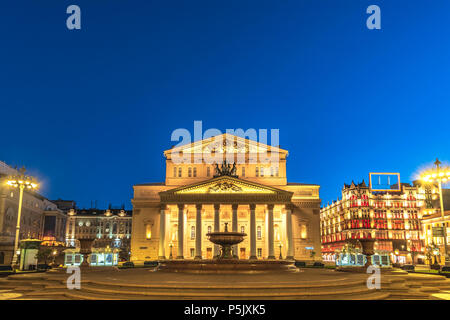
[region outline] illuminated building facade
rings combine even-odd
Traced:
[[[307,261],[312,259],[314,249],[318,253],[320,249],[319,214],[320,208],[319,189],[318,185],[287,182],[286,169],[287,151],[282,149],[248,139],[228,134],[222,135],[173,148],[164,152],[166,167],[165,182],[134,185],[133,212],[133,226],[131,248],[131,261],[140,261],[162,259],[211,259],[219,253],[219,248],[210,242],[206,234],[213,231],[224,231],[227,223],[229,231],[239,231],[247,234],[243,242],[233,248],[233,255],[240,259],[278,259],[293,258]],[[182,155],[186,161],[182,162],[175,159],[175,155]],[[230,165],[231,171],[224,174],[227,169],[224,160]],[[214,161],[205,160],[205,155],[214,157]]]
[[[442,218],[438,196],[437,187],[431,187],[429,192],[431,200],[423,212],[422,226],[425,242],[427,256],[426,263],[432,265],[435,261],[441,265],[445,265],[444,246],[444,235],[447,237],[447,251],[449,251],[450,237],[450,189],[443,189],[444,218]],[[445,224],[446,232],[444,233],[442,228]]]
[[[419,187],[401,183],[400,191],[374,192],[364,182],[357,184],[353,182],[349,185],[344,185],[342,192],[342,198],[335,201],[321,209],[321,222],[322,254],[325,261],[334,261],[336,252],[342,250],[346,243],[361,239],[376,239],[375,246],[375,251],[381,255],[390,254],[393,263],[411,263],[413,259],[422,259],[424,251],[423,237],[421,233],[421,227],[422,209],[424,205],[424,195],[420,191]]]
[[[65,232],[66,215],[52,202],[34,191],[24,190],[22,206],[19,240],[28,239],[33,239],[44,240],[45,235],[51,235],[51,240],[58,240],[63,241]],[[15,188],[11,188],[6,185],[7,176],[19,174],[17,169],[11,167],[0,160],[0,265],[11,263],[13,255],[14,247],[15,232],[17,223],[19,200],[19,191]]]
[[[129,258],[132,224],[131,211],[122,209],[115,209],[111,208],[106,210],[92,209],[70,209],[68,213],[68,219],[66,227],[66,246],[71,248],[65,250],[65,265],[79,265],[82,261],[82,255],[79,254],[79,244],[78,239],[89,238],[94,238],[93,246],[90,264],[96,266],[105,266],[117,265],[120,260],[125,260]]]

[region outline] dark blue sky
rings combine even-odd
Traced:
[[[125,203],[129,208],[133,184],[164,180],[164,160],[162,152],[171,147],[170,134],[176,128],[193,129],[193,120],[202,120],[204,128],[269,128],[280,128],[280,145],[290,151],[288,162],[288,180],[292,182],[316,183],[321,185],[321,197],[325,202],[337,198],[344,182],[366,179],[370,171],[401,171],[403,181],[410,181],[419,168],[439,157],[450,161],[450,135],[448,126],[450,93],[450,29],[448,21],[450,1],[311,0],[307,1],[217,1],[130,1],[120,0],[24,1],[17,0],[1,2],[0,97],[2,138],[0,159],[12,165],[24,165],[42,181],[42,192],[46,197],[74,199],[81,206],[90,206],[90,200],[98,200],[99,206]],[[82,30],[70,32],[66,27],[66,7],[71,4],[80,5],[82,13]],[[380,5],[382,15],[382,30],[366,29],[366,8],[372,4]]]

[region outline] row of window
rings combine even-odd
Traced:
[[[262,177],[266,176],[277,177],[279,176],[279,168],[277,167],[272,167],[268,168],[262,167],[256,167],[255,170],[255,176],[258,177]],[[173,176],[174,178],[179,177],[179,178],[183,177],[183,171],[182,167],[174,167],[173,170]],[[187,177],[197,177],[197,167],[188,167]],[[240,174],[241,178],[246,176],[246,172],[245,167],[241,167]],[[212,173],[211,167],[207,167],[206,174],[207,177],[211,177]]]

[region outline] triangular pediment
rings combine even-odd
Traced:
[[[164,152],[166,156],[173,152],[182,152],[188,154],[217,153],[265,153],[270,152],[274,153],[287,154],[288,151],[280,148],[231,134],[227,133],[183,145],[174,147]]]
[[[212,201],[225,198],[230,199],[237,198],[262,199],[281,199],[288,202],[291,198],[293,193],[288,191],[269,186],[264,185],[230,176],[221,176],[215,178],[189,185],[175,188],[167,191],[160,192],[161,200],[176,200],[189,199],[193,200],[198,199],[208,199]]]

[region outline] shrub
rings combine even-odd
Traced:
[[[157,267],[158,265],[158,261],[144,261],[144,267]]]
[[[295,264],[296,267],[301,268],[305,268],[306,266],[306,262],[300,261],[296,261]]]
[[[124,263],[123,263],[122,267],[125,268],[134,268],[134,263],[132,262],[128,261]]]
[[[0,265],[0,271],[13,271],[11,266],[9,265]]]
[[[320,262],[314,262],[313,267],[317,267],[322,268],[324,267],[324,264]]]
[[[406,265],[402,266],[402,269],[406,271],[413,271],[415,270],[415,266],[413,265]]]
[[[51,266],[50,266],[46,264],[38,264],[37,267],[38,270],[44,270],[51,269]]]

